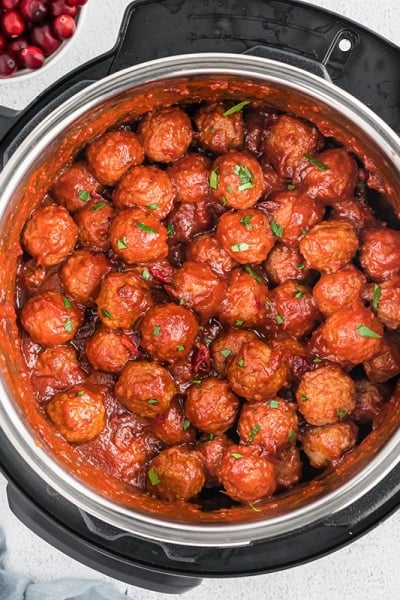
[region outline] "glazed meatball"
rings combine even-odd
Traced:
[[[168,107],[157,110],[146,115],[139,125],[138,134],[143,146],[146,155],[149,160],[157,162],[166,163],[174,162],[185,154],[192,141],[193,133],[191,123],[187,114],[180,107]]]
[[[80,365],[75,349],[71,346],[54,346],[41,351],[38,356],[31,375],[31,382],[33,387],[42,398],[47,397],[64,390],[84,380],[85,374]]]
[[[71,297],[77,302],[88,306],[93,305],[100,288],[101,283],[105,276],[110,272],[112,267],[110,262],[103,253],[96,253],[85,249],[81,249],[74,252],[70,255],[60,269],[60,276],[63,287],[67,295]]]
[[[249,328],[263,325],[266,317],[266,310],[265,305],[268,298],[268,288],[249,274],[239,269],[235,269],[231,273],[228,280],[228,286],[225,299],[218,312],[221,322],[229,326],[241,327],[245,327]]]
[[[353,196],[358,178],[358,167],[356,162],[344,148],[335,148],[326,150],[312,157],[293,181],[296,184],[301,182],[305,187],[307,192],[311,197],[328,204],[332,200],[341,199],[345,199]]]
[[[263,143],[263,152],[279,175],[284,178],[292,178],[297,171],[299,164],[304,163],[305,159],[304,154],[313,154],[321,147],[322,143],[321,136],[316,127],[300,119],[287,115],[282,115],[276,120]]]
[[[400,275],[396,275],[390,277],[379,285],[376,284],[370,287],[369,294],[369,299],[375,311],[378,318],[384,325],[390,329],[396,329],[400,327]]]
[[[268,219],[264,213],[256,209],[247,209],[224,213],[219,220],[216,231],[216,238],[220,245],[231,258],[241,264],[254,263],[259,263],[263,262],[274,245],[275,241]]]
[[[266,305],[267,309],[267,325],[270,331],[282,331],[289,335],[296,337],[301,337],[311,332],[320,318],[320,314],[315,301],[309,288],[295,281],[288,280],[272,290]]]
[[[352,260],[358,248],[359,244],[358,237],[353,227],[350,223],[343,221],[332,220],[328,221],[323,221],[314,226],[300,242],[299,246],[301,254],[304,256],[306,265],[309,268],[331,273],[343,268]]]
[[[92,336],[87,339],[85,343],[85,354],[90,364],[97,370],[112,373],[119,373],[130,359],[139,356],[138,346],[132,338],[125,333],[105,328],[101,328]]]
[[[172,502],[181,501],[187,501],[197,496],[202,489],[205,483],[205,474],[202,462],[197,453],[179,446],[175,446],[166,449],[161,452],[150,462],[147,474],[147,491],[151,494],[164,500]]]
[[[227,448],[232,445],[231,440],[224,434],[216,436],[211,433],[205,438],[200,439],[197,446],[197,450],[202,460],[206,476],[206,486],[213,487],[219,485],[218,476],[219,467],[223,456]]]
[[[113,193],[113,201],[115,205],[120,208],[125,208],[138,207],[146,209],[159,219],[164,219],[171,211],[176,193],[169,175],[161,169],[153,165],[141,165],[131,168],[128,172],[121,180]]]
[[[367,377],[372,381],[378,383],[383,383],[400,374],[400,335],[396,332],[387,331],[382,340],[382,344],[380,350],[369,359],[364,362],[363,364]]]
[[[75,385],[64,392],[61,392],[53,396],[46,408],[47,414],[55,427],[68,442],[80,444],[90,441],[97,437],[105,427],[106,419],[103,390],[100,386],[90,385],[86,383]]]
[[[83,312],[75,303],[56,291],[49,290],[32,297],[26,302],[21,311],[21,323],[27,333],[34,342],[44,346],[53,346],[67,343],[74,338],[83,321]]]
[[[101,192],[102,187],[99,181],[95,179],[88,169],[85,161],[79,161],[68,166],[59,173],[50,190],[52,197],[60,204],[66,207],[68,211],[72,212],[84,206],[91,198],[91,196]]]
[[[378,223],[374,216],[370,207],[364,200],[349,198],[343,199],[336,199],[329,202],[330,205],[334,210],[335,219],[348,221],[352,224],[358,234],[360,234],[366,229],[378,227]]]
[[[237,430],[242,444],[249,445],[253,444],[261,446],[268,454],[275,454],[282,449],[295,442],[297,438],[298,426],[298,420],[294,403],[288,403],[280,398],[275,398],[270,400],[259,402],[245,403],[241,411],[238,422]]]
[[[267,344],[260,340],[256,340],[243,345],[236,357],[231,363],[228,369],[228,380],[233,391],[240,396],[244,397],[248,402],[257,402],[271,399],[287,383],[288,377],[288,371],[286,363],[281,352],[273,349]]]
[[[307,429],[302,437],[302,441],[303,449],[307,456],[312,466],[316,468],[325,468],[331,464],[335,465],[339,463],[345,453],[353,448],[357,441],[357,436],[358,430],[355,424],[350,422],[336,423],[320,427],[312,427]]]
[[[144,151],[135,133],[124,129],[119,130],[109,130],[88,144],[86,148],[86,156],[89,169],[99,182],[107,186],[114,186],[128,170],[132,166],[142,164],[144,157]]]
[[[169,372],[159,364],[151,362],[128,362],[125,366],[120,374],[115,386],[114,392],[117,399],[128,409],[144,417],[154,417],[159,413],[168,410],[173,397],[177,392],[176,386]]]
[[[194,239],[187,248],[186,253],[187,259],[190,261],[208,263],[213,271],[218,275],[222,276],[232,270],[236,264],[229,254],[222,248],[216,238],[209,234],[203,234]]]
[[[184,409],[186,416],[193,425],[200,431],[217,435],[225,432],[232,426],[236,418],[239,406],[239,399],[230,389],[227,381],[218,379],[214,377],[211,377],[199,384],[194,384],[188,389]]]
[[[308,423],[319,426],[334,423],[343,420],[343,418],[352,413],[356,405],[356,396],[354,383],[350,376],[348,375],[338,367],[331,365],[327,365],[305,374],[300,382],[296,392],[296,397],[298,405],[298,409]]]
[[[196,435],[196,430],[185,416],[183,409],[178,399],[173,398],[168,409],[164,412],[157,414],[150,425],[152,431],[162,443],[168,446],[193,442]]]
[[[351,416],[359,423],[367,423],[373,421],[380,412],[384,399],[377,385],[367,379],[363,378],[355,381],[356,399],[356,406]]]
[[[253,332],[248,330],[232,330],[218,336],[216,340],[211,345],[211,354],[214,370],[220,375],[225,377],[227,372],[227,368],[231,361],[234,360],[244,344],[258,339],[257,335]]]
[[[374,281],[379,282],[383,281],[392,276],[400,273],[400,232],[392,229],[382,227],[367,231],[364,233],[360,250],[360,262],[367,275]]]
[[[204,322],[214,315],[225,298],[226,288],[226,283],[205,263],[186,261],[180,269],[175,270],[171,285],[167,286],[167,291],[177,300],[186,306],[195,310],[202,318]]]
[[[341,308],[334,313],[313,333],[311,345],[318,356],[322,356],[345,365],[355,365],[367,361],[380,351],[382,346],[383,326],[370,309],[357,302],[351,304]]]
[[[155,217],[138,208],[128,208],[121,211],[112,221],[110,232],[111,246],[115,254],[125,262],[129,264],[137,263],[154,260],[166,257],[168,253],[167,236],[167,231],[163,224]]]
[[[22,284],[26,287],[28,291],[32,293],[37,292],[44,282],[45,281],[47,272],[45,267],[42,265],[38,265],[35,259],[30,259],[22,264],[20,274]]]
[[[95,251],[105,251],[109,250],[111,246],[110,239],[110,233],[111,223],[114,216],[114,210],[110,204],[101,198],[88,202],[85,206],[74,213],[74,219],[79,229],[79,240],[82,247]]]
[[[261,499],[271,496],[275,491],[277,486],[275,469],[271,461],[263,455],[260,447],[254,446],[233,445],[225,449],[218,471],[218,476],[221,483],[224,487],[227,495],[234,500],[244,503],[254,502]]]
[[[349,265],[334,273],[324,273],[316,284],[313,289],[313,295],[319,309],[326,318],[340,308],[352,303],[354,301],[360,301],[366,284],[366,279],[363,273],[352,265]]]
[[[212,226],[212,217],[209,205],[205,200],[197,203],[180,203],[170,214],[168,218],[168,231],[173,240],[177,242],[189,242],[195,235],[209,230]]]
[[[239,149],[243,146],[244,130],[244,125],[241,111],[230,112],[223,104],[208,104],[200,108],[195,115],[194,120],[198,130],[197,139],[201,147],[216,154],[225,154],[230,150]]]
[[[288,369],[288,378],[289,382],[293,383],[299,382],[305,373],[313,368],[313,358],[309,350],[305,344],[292,337],[277,337],[272,339],[271,344],[273,349],[281,352],[285,359]]]
[[[275,469],[277,483],[278,487],[285,488],[289,488],[300,482],[302,475],[302,466],[303,468],[300,452],[296,445],[292,444],[283,448],[277,454],[270,457]]]
[[[283,244],[277,243],[272,249],[267,258],[264,264],[264,268],[265,272],[272,283],[277,284],[283,283],[288,280],[304,281],[309,277],[310,271],[305,266],[304,259],[297,248],[289,247]]]
[[[153,303],[147,284],[144,280],[133,272],[128,271],[126,272],[113,272],[107,275],[103,280],[99,295],[96,300],[98,317],[105,326],[112,329],[129,329],[134,326],[136,322],[146,311]]]
[[[188,309],[182,306],[171,303],[168,303],[155,306],[148,310],[140,324],[139,328],[142,339],[141,344],[144,349],[149,353],[152,358],[156,360],[172,362],[177,361],[183,361],[191,350],[199,330],[199,325],[193,313]]]
[[[297,247],[299,242],[307,233],[309,229],[321,221],[324,215],[325,210],[322,204],[316,201],[311,198],[301,190],[283,190],[272,195],[265,204],[271,223],[271,228],[275,236],[279,238],[281,242],[289,246]]]
[[[214,161],[210,175],[210,186],[212,193],[222,204],[234,209],[244,209],[252,207],[259,200],[263,193],[265,188],[263,173],[260,164],[250,153],[244,152],[231,151],[224,155],[219,157]]]
[[[176,190],[176,200],[180,202],[189,203],[195,203],[207,199],[209,195],[209,181],[211,165],[211,161],[204,155],[198,153],[195,153],[184,156],[170,166],[168,170],[168,174]]]
[[[74,248],[78,238],[78,228],[66,208],[62,206],[48,205],[39,208],[33,212],[26,224],[22,236],[22,242],[26,251],[35,258],[38,264],[47,267],[59,264],[63,260],[71,253]]]

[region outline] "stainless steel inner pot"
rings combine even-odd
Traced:
[[[32,425],[36,412],[27,372],[19,349],[14,304],[14,288],[20,233],[27,216],[43,197],[48,181],[64,163],[69,161],[87,141],[116,123],[133,120],[156,106],[205,99],[248,99],[307,118],[315,123],[326,136],[332,135],[366,162],[376,187],[389,198],[396,214],[400,215],[400,141],[396,134],[368,108],[330,82],[292,66],[270,60],[241,55],[208,53],[177,56],[145,63],[119,72],[88,87],[57,108],[28,135],[9,159],[0,177],[0,272],[0,325],[0,422],[5,434],[28,467],[36,471],[44,482],[86,513],[122,530],[143,538],[191,546],[235,546],[274,538],[313,524],[355,502],[394,468],[400,454],[400,401],[395,394],[384,423],[348,457],[337,471],[266,502],[265,509],[257,513],[248,508],[232,513],[225,511],[223,520],[217,522],[207,515],[192,517],[188,514],[159,516],[155,507],[135,508],[116,487],[112,496],[100,494],[88,481],[86,467],[67,455],[61,460],[53,455],[50,426],[42,419],[34,429]]]

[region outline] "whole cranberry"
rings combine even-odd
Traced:
[[[71,6],[80,7],[84,6],[87,2],[87,0],[66,0],[67,4],[68,4]]]
[[[40,68],[43,64],[45,60],[45,56],[42,50],[38,47],[31,45],[23,49],[20,53],[19,57],[19,61],[21,66],[29,69],[36,69]]]
[[[7,45],[7,41],[4,35],[0,33],[0,51],[4,50],[5,49]]]
[[[55,17],[60,15],[65,14],[75,17],[78,11],[77,7],[67,4],[66,0],[50,0],[49,9],[50,15]]]
[[[7,50],[7,51],[0,52],[0,76],[9,76],[13,74],[17,69],[17,63],[15,55],[11,52]]]
[[[4,9],[5,10],[10,10],[15,8],[18,4],[19,0],[0,0],[0,7]]]
[[[33,23],[39,22],[44,20],[47,14],[48,10],[48,3],[44,0],[20,0],[19,7],[20,12],[23,18],[27,21]]]
[[[21,51],[22,50],[28,46],[28,41],[26,37],[24,36],[20,36],[20,37],[10,40],[8,44],[7,49],[15,53],[17,57]]]
[[[53,34],[50,26],[47,22],[43,24],[37,25],[32,28],[30,34],[30,38],[32,45],[40,47],[43,51],[46,56],[51,54],[60,46],[60,42]]]
[[[24,31],[26,25],[21,15],[18,11],[13,9],[6,12],[1,16],[1,27],[3,32],[5,36],[10,38],[19,37]]]
[[[56,17],[53,22],[53,30],[56,36],[62,40],[70,38],[74,34],[76,27],[75,21],[73,17],[69,15],[62,14]]]

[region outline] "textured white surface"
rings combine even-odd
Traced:
[[[198,588],[185,594],[185,600],[204,600],[211,597],[240,600],[250,599],[299,600],[304,598],[312,600],[387,600],[400,598],[400,572],[399,568],[400,544],[400,513],[397,513],[362,538],[345,548],[311,563],[282,572],[248,578],[207,580]],[[127,0],[90,0],[84,24],[69,52],[52,66],[25,81],[0,81],[0,104],[19,109],[25,106],[48,86],[73,68],[107,51],[113,47],[125,7],[131,3]],[[5,479],[0,475],[0,522],[6,532],[8,549],[6,567],[28,574],[35,580],[50,580],[67,576],[91,578],[107,578],[67,557],[41,540],[24,527],[12,514],[7,505],[5,494]],[[309,4],[317,5],[343,15],[375,31],[400,46],[400,3],[396,0],[337,0],[320,0]],[[115,581],[116,586],[124,593],[127,589],[128,597],[143,600],[167,599],[172,596],[145,591]]]

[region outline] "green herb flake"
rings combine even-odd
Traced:
[[[362,181],[358,181],[356,185],[356,189],[359,190],[365,190],[367,188],[367,184],[366,183]]]
[[[158,235],[156,230],[153,228],[140,221],[138,221],[137,220],[136,225],[140,230],[144,232],[153,234]]]
[[[302,263],[296,266],[297,270],[303,270],[305,269],[305,265],[306,264]]]
[[[319,357],[315,357],[313,360],[313,363],[318,364],[316,363],[321,363],[322,361],[323,360]]]
[[[225,358],[229,357],[232,354],[232,350],[227,348],[220,351],[220,354]]]
[[[255,187],[254,176],[252,172],[246,166],[242,165],[236,165],[234,168],[234,173],[238,176],[240,180],[240,184],[238,187],[238,191],[244,191],[251,188]]]
[[[213,340],[212,339],[208,337],[204,337],[203,340],[204,338],[204,342],[208,347],[212,342]]]
[[[244,324],[244,320],[241,320],[239,319],[235,321],[235,325],[236,327],[240,327]]]
[[[217,190],[219,185],[219,173],[217,169],[210,171],[209,184],[210,188],[214,190]]]
[[[249,99],[236,104],[230,108],[226,110],[223,114],[223,116],[229,116],[237,112],[240,112],[244,107],[250,103]]]
[[[147,404],[151,405],[155,405],[154,406],[158,404],[158,400],[154,398],[152,398],[147,401]]]
[[[128,247],[127,243],[127,239],[124,237],[117,240],[117,248],[120,250],[126,249]]]
[[[249,438],[247,443],[249,446],[253,442],[255,437],[260,430],[261,428],[262,427],[258,424],[256,424],[250,433]]]
[[[191,425],[191,421],[189,419],[185,418],[182,425],[182,428],[185,432]]]
[[[159,205],[154,203],[155,204],[151,204],[147,205],[147,208],[150,210],[157,210],[161,207]]]
[[[201,385],[202,381],[203,380],[198,379],[194,379],[190,381],[192,384]]]
[[[269,401],[269,406],[274,409],[279,407],[279,401],[275,399],[273,399]]]
[[[84,201],[86,202],[89,201],[90,197],[90,192],[85,190],[80,190],[78,193],[79,198]]]
[[[183,298],[180,298],[178,303],[180,306],[184,306],[185,304],[185,302]]]
[[[301,397],[301,401],[307,401],[308,399],[306,395],[304,394],[302,394]]]
[[[64,330],[68,332],[68,333],[72,333],[73,329],[72,328],[72,321],[70,317],[68,317],[65,322],[64,326]]]
[[[379,285],[375,284],[374,286],[373,293],[373,300],[372,305],[375,312],[379,311],[378,310],[379,301],[381,296],[381,288]]]
[[[101,201],[91,206],[89,210],[92,212],[99,210],[104,207],[105,207],[107,203],[103,201]]]
[[[356,327],[361,337],[369,338],[380,339],[382,336],[368,327],[364,325],[361,324],[357,324]]]
[[[70,308],[72,307],[72,303],[68,298],[64,297],[61,299],[63,299],[63,303],[66,308]]]
[[[76,396],[78,397],[82,397],[83,396],[85,392],[82,390],[80,390],[76,392]]]
[[[174,229],[174,225],[171,223],[170,222],[167,226],[167,234],[168,236],[172,236],[173,235],[175,230]]]
[[[277,315],[276,318],[276,323],[279,325],[284,323],[284,317],[281,315]]]
[[[336,411],[336,415],[337,415],[340,421],[344,419],[346,417],[347,413],[344,409],[337,409]]]
[[[245,267],[245,271],[254,279],[259,283],[262,283],[263,281],[263,280],[262,276],[254,272],[252,268],[248,265],[246,266]]]
[[[231,250],[234,252],[241,252],[249,250],[250,245],[244,242],[240,242],[231,246]]]
[[[295,442],[297,438],[297,434],[295,430],[292,429],[289,434],[288,437],[288,439],[289,443],[293,443]]]
[[[273,234],[277,237],[282,238],[283,234],[283,228],[274,221],[270,221],[270,227],[272,231]]]
[[[253,228],[253,226],[251,224],[252,215],[246,215],[246,216],[241,219],[240,218],[240,223],[245,226],[248,230],[252,230]]]
[[[301,232],[301,234],[303,238],[307,235],[308,231],[307,229],[303,228]]]
[[[151,275],[148,269],[146,268],[144,268],[141,276],[144,280],[148,281],[151,277]]]
[[[252,503],[249,503],[249,507],[255,512],[261,512],[261,509],[257,507]]]
[[[305,294],[302,290],[297,290],[294,294],[294,298],[298,299],[302,298]]]
[[[238,452],[231,452],[230,455],[237,460],[241,458],[243,458],[244,455]]]
[[[287,186],[287,190],[290,191],[292,191],[296,189],[296,186],[292,184],[288,184]]]
[[[181,352],[185,350],[185,345],[178,345],[176,349],[178,351],[176,352]]]
[[[160,333],[161,329],[161,326],[158,325],[153,328],[153,335],[156,337],[158,337]]]
[[[160,483],[160,479],[156,470],[152,467],[148,470],[148,472],[147,474],[150,481],[153,486],[157,485]]]
[[[240,367],[243,367],[245,364],[245,362],[243,358],[241,358],[237,361],[237,365]]]
[[[108,319],[112,319],[112,315],[111,314],[107,309],[101,308],[101,313],[104,317]]]
[[[230,194],[232,193],[232,187],[229,183],[226,187],[227,192]]]
[[[312,164],[322,170],[329,170],[330,168],[329,166],[321,162],[309,154],[308,153],[304,153],[304,158],[305,158]]]

